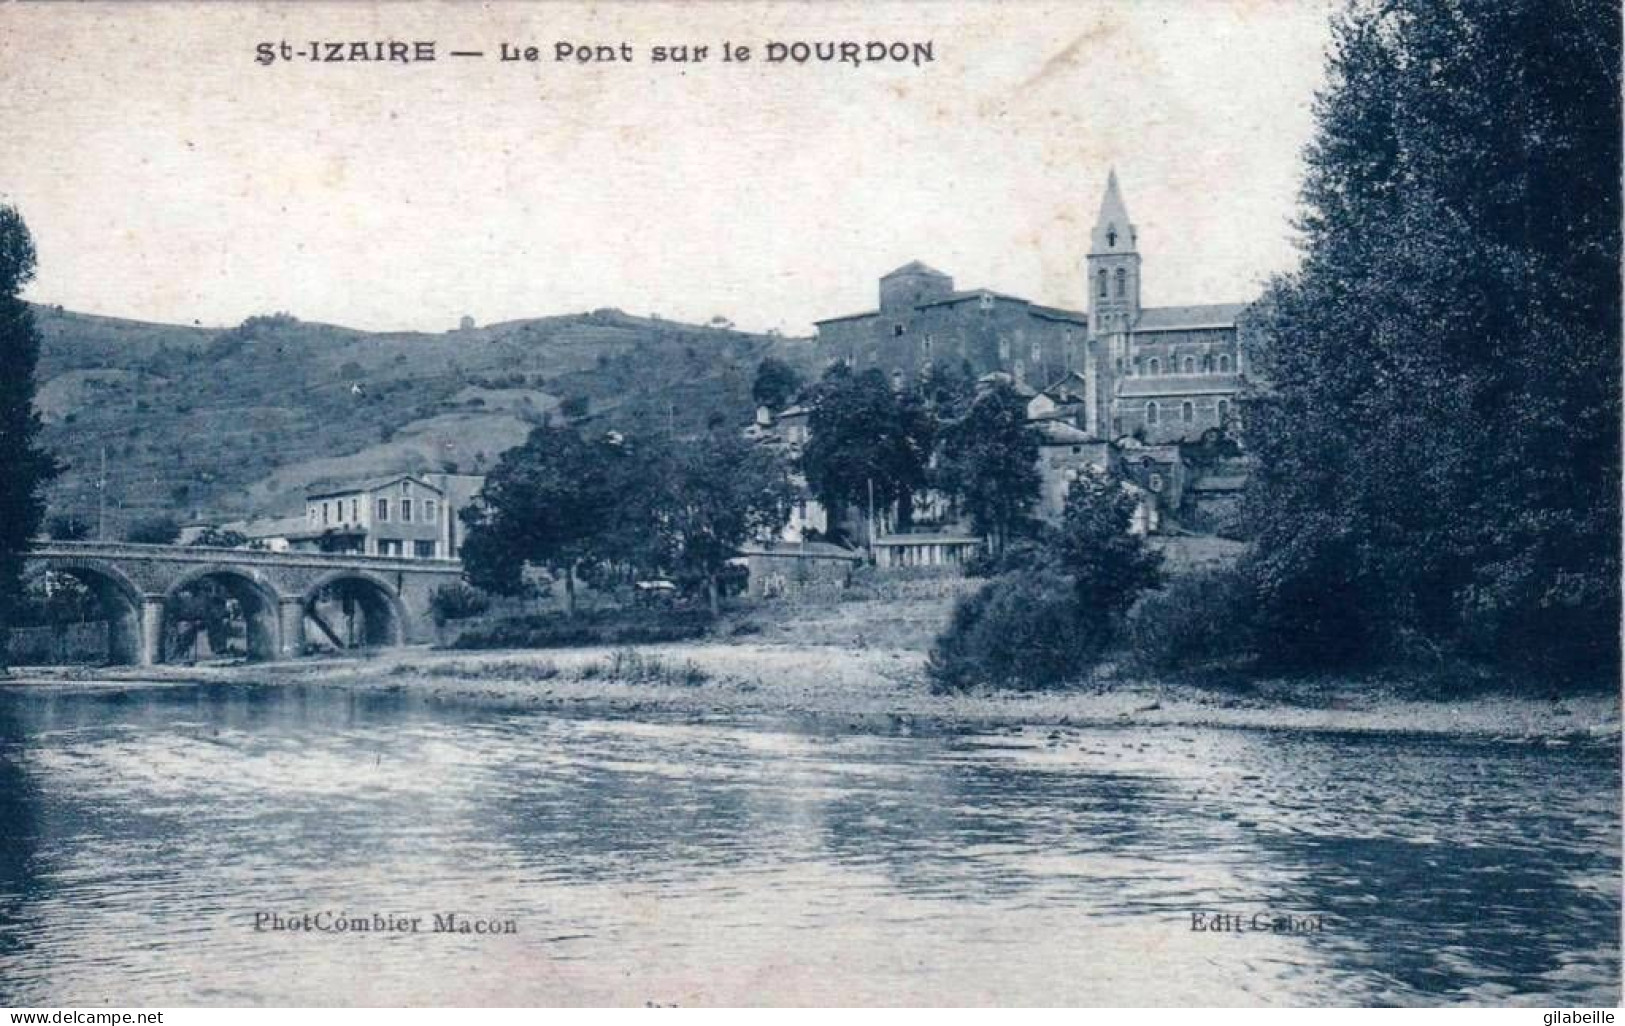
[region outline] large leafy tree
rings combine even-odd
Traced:
[[[1557,670],[1565,663],[1615,666],[1619,609],[1620,119],[1620,12],[1606,0],[1355,0],[1336,25],[1327,86],[1317,100],[1317,135],[1307,154],[1301,270],[1272,282],[1246,331],[1253,365],[1268,383],[1247,409],[1246,441],[1258,460],[1246,507],[1255,545],[1246,567],[1256,592],[1258,625],[1282,655],[1318,663],[1453,648]]]
[[[462,549],[466,575],[475,586],[499,594],[514,594],[523,591],[525,566],[543,568],[564,580],[567,614],[575,615],[577,577],[592,564],[623,559],[636,547],[629,541],[639,497],[649,492],[641,450],[615,435],[587,439],[573,427],[548,424],[535,428],[524,443],[503,453],[485,484],[477,502],[460,513],[469,531]]]
[[[1142,592],[1161,583],[1163,555],[1149,547],[1143,536],[1129,531],[1137,501],[1120,479],[1106,473],[1083,473],[1069,487],[1061,521],[1051,540],[1054,565],[1073,579],[1080,611],[1079,630],[1101,647],[1115,637],[1125,613]]]
[[[777,410],[789,404],[799,392],[802,386],[800,375],[787,363],[775,357],[769,356],[762,359],[758,366],[752,388],[752,396],[755,404]]]
[[[22,571],[27,548],[40,527],[45,511],[40,489],[58,471],[54,460],[37,445],[41,425],[34,406],[35,374],[41,342],[29,307],[20,297],[21,290],[34,276],[36,256],[32,238],[20,214],[11,206],[0,206],[0,628],[16,622],[23,597]],[[6,665],[6,646],[0,629],[0,669]]]
[[[899,524],[906,525],[912,520],[912,497],[925,487],[935,422],[917,396],[894,390],[875,368],[855,375],[843,364],[835,364],[813,390],[809,420],[810,438],[802,453],[801,465],[811,491],[833,516],[846,506],[868,510],[871,498],[876,512],[895,507]]]
[[[658,539],[658,565],[679,578],[704,585],[712,613],[719,612],[718,578],[729,561],[737,555],[740,545],[756,537],[776,535],[786,523],[795,495],[782,460],[773,452],[726,431],[715,431],[698,440],[676,446],[658,463],[660,482],[650,504],[650,530]]]
[[[1040,498],[1041,479],[1037,468],[1038,438],[1026,421],[1026,401],[1007,383],[998,383],[980,390],[962,415],[948,423],[941,431],[937,479],[944,491],[954,496],[978,532],[988,537],[995,552],[1003,552],[1007,543],[1031,520],[1032,510]]]

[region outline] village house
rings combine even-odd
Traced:
[[[306,495],[304,516],[252,521],[223,525],[244,535],[252,543],[273,551],[310,551],[418,559],[458,559],[465,531],[457,513],[471,503],[483,486],[483,476],[447,474],[419,475],[401,473],[312,489]]]

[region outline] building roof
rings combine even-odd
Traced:
[[[1119,379],[1117,394],[1122,397],[1151,397],[1155,398],[1206,395],[1232,395],[1241,390],[1241,379],[1235,374],[1198,374],[1194,375],[1144,375]]]
[[[1243,490],[1248,480],[1245,475],[1210,475],[1198,479],[1189,486],[1192,491],[1201,492],[1231,492]]]
[[[801,542],[790,542],[778,541],[769,543],[751,542],[740,547],[740,553],[747,556],[759,556],[793,558],[799,557],[823,559],[841,559],[859,561],[863,558],[860,553],[833,543],[817,541]]]
[[[1074,425],[1059,420],[1045,420],[1031,423],[1040,436],[1042,445],[1071,445],[1097,442],[1095,438]]]
[[[1143,308],[1134,329],[1137,332],[1183,330],[1207,328],[1233,328],[1240,315],[1251,304],[1243,303],[1213,304]]]
[[[1112,228],[1127,234],[1127,245],[1122,248],[1122,252],[1133,252],[1135,245],[1135,232],[1121,195],[1115,168],[1111,168],[1099,211],[1092,234],[1091,243],[1091,254],[1096,254],[1116,251],[1117,247],[1110,244],[1106,239],[1107,229]]]
[[[422,476],[409,473],[397,473],[369,478],[343,485],[328,486],[320,489],[312,489],[306,492],[307,499],[313,499],[362,492],[370,492],[408,478],[416,484],[442,494],[442,489],[426,481]]]
[[[882,276],[882,280],[898,276],[913,274],[925,274],[948,279],[950,276],[929,266],[918,260],[914,260]]]
[[[815,325],[845,321],[866,319],[878,316],[879,311],[875,310],[869,310],[863,312],[820,319],[813,322]]]
[[[872,544],[876,546],[895,547],[923,544],[983,544],[983,539],[977,536],[940,533],[919,533],[917,534],[894,534],[875,537]]]
[[[287,537],[305,533],[308,529],[307,521],[304,516],[290,517],[233,522],[221,525],[222,529],[235,531],[252,540],[273,537]]]

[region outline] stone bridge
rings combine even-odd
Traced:
[[[435,588],[461,579],[460,561],[121,543],[49,541],[36,543],[29,558],[29,569],[65,573],[83,582],[100,600],[109,622],[109,651],[114,662],[151,665],[162,661],[166,608],[179,593],[204,580],[217,584],[236,601],[246,625],[249,656],[257,659],[290,658],[304,653],[308,626],[339,648],[352,644],[389,645],[432,640],[430,597]],[[348,632],[333,626],[334,610],[344,611]]]

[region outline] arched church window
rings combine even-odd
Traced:
[[[1220,356],[1219,368],[1221,373],[1230,373],[1232,370],[1232,364],[1231,357],[1227,354]]]
[[[1186,374],[1191,374],[1195,372],[1195,363],[1194,358],[1190,356],[1186,356],[1183,360],[1183,372]]]
[[[1116,295],[1123,298],[1126,294],[1126,270],[1120,267],[1116,272]]]
[[[1148,366],[1148,373],[1153,376],[1161,374],[1161,363],[1159,358],[1154,357],[1150,359]]]
[[[1160,411],[1158,404],[1154,401],[1147,401],[1145,409],[1145,420],[1148,425],[1155,425],[1159,423]]]
[[[1189,401],[1184,401],[1181,406],[1181,419],[1183,423],[1188,425],[1194,423],[1194,407],[1193,403]]]
[[[1202,361],[1202,372],[1210,375],[1213,371],[1213,359],[1211,354],[1205,354]]]
[[[1101,269],[1098,273],[1098,294],[1100,298],[1106,298],[1108,295],[1108,273],[1105,269]]]

